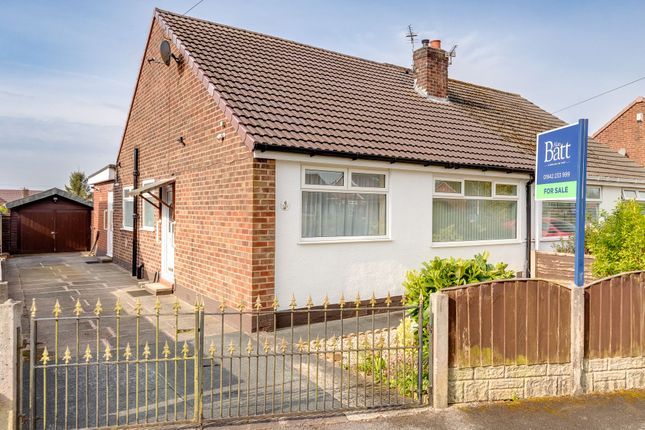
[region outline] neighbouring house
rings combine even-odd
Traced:
[[[116,165],[110,164],[88,176],[88,184],[92,188],[93,198],[93,207],[91,225],[91,232],[92,244],[91,248],[97,256],[106,256],[111,257],[113,254],[113,226],[114,196],[113,187],[116,170]]]
[[[23,188],[21,189],[0,189],[0,206],[4,206],[6,203],[29,196],[35,194],[42,192],[41,190],[31,190],[27,188]]]
[[[52,188],[45,191],[7,203],[6,207],[10,210],[10,229],[9,250],[10,254],[24,254],[79,251],[88,251],[90,244],[90,223],[92,204],[72,194],[57,188]]]
[[[116,165],[114,183],[114,261],[191,299],[196,293],[205,297],[207,308],[223,300],[232,307],[242,301],[249,305],[259,297],[265,307],[277,299],[280,309],[288,309],[292,294],[301,307],[310,295],[316,305],[327,295],[333,303],[341,296],[399,294],[405,272],[436,256],[468,257],[487,249],[493,261],[505,261],[516,271],[528,275],[533,231],[537,246],[547,247],[558,236],[568,234],[566,222],[572,211],[571,203],[547,202],[535,206],[532,201],[536,133],[565,124],[519,95],[448,78],[449,58],[438,40],[426,41],[413,54],[413,68],[375,62],[265,35],[163,11],[155,11]],[[645,187],[645,169],[602,144],[592,141],[589,150],[589,200],[591,206],[612,206],[624,185]]]
[[[593,138],[607,145],[612,149],[626,156],[645,167],[645,97],[638,97],[597,131],[594,133]],[[641,202],[645,207],[645,185],[639,188],[627,186],[622,189],[622,197],[627,199],[631,198]]]

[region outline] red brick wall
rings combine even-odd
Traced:
[[[91,225],[91,236],[92,246],[96,248],[96,256],[104,256],[107,252],[107,237],[108,231],[103,228],[107,225],[104,218],[105,218],[107,207],[108,192],[112,191],[113,187],[112,183],[102,183],[94,186],[93,191],[93,207]]]
[[[616,151],[625,148],[628,156],[639,164],[645,166],[645,121],[641,122],[636,122],[636,114],[642,112],[645,116],[645,101],[641,101],[636,103],[608,126],[595,136],[597,140],[608,145]]]
[[[249,306],[259,292],[266,304],[273,301],[275,166],[273,161],[254,160],[251,151],[245,146],[195,75],[185,64],[178,65],[174,61],[168,66],[144,61],[118,160],[114,218],[114,257],[117,262],[129,268],[131,259],[132,232],[122,229],[122,190],[133,183],[133,149],[139,147],[139,186],[145,179],[159,179],[176,176],[175,191],[175,282],[178,293],[187,298],[197,293],[218,301],[223,297],[230,306],[237,305],[242,299]],[[155,239],[155,231],[138,230],[138,261],[144,263],[146,276],[151,279],[161,266],[161,248]],[[144,58],[157,57],[163,32],[155,22]],[[142,217],[142,202],[139,198],[139,225]],[[222,142],[215,137],[222,131],[226,137]],[[181,136],[186,146],[177,141]],[[156,212],[155,220],[161,219]]]

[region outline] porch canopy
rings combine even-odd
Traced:
[[[130,191],[129,195],[133,197],[137,195],[158,209],[160,208],[160,204],[164,205],[171,209],[172,209],[172,202],[168,203],[164,201],[157,195],[151,192],[165,185],[174,184],[176,177],[171,177],[169,178],[161,179],[145,185],[131,191]],[[152,197],[156,202],[151,200]]]

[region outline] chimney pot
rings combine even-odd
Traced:
[[[422,39],[422,41],[421,42],[423,47],[428,47],[429,41],[430,43],[429,39]]]
[[[430,41],[430,46],[435,49],[441,49],[441,40],[437,39]]]

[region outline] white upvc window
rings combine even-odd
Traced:
[[[155,213],[156,207],[144,199],[142,197],[142,223],[141,230],[154,231],[155,224]],[[154,182],[154,179],[150,179],[142,181],[142,187],[150,184]],[[150,200],[154,199],[151,195],[152,191],[144,194],[144,196]]]
[[[570,201],[552,200],[552,201],[542,201],[542,225],[541,230],[543,238],[559,238],[573,235],[575,233],[576,215],[576,205],[575,201]],[[602,198],[602,187],[595,185],[587,185],[586,206],[585,212],[587,220],[596,220],[600,215],[600,205]]]
[[[126,230],[132,230],[133,228],[134,199],[129,193],[133,190],[133,186],[127,186],[122,188],[122,228]]]
[[[388,173],[381,171],[327,167],[312,167],[302,167],[301,187],[302,191],[301,240],[305,242],[344,240],[367,240],[384,239],[388,237]]]
[[[500,181],[445,178],[436,178],[434,182],[432,227],[433,231],[433,244],[453,244],[463,242],[489,242],[518,240],[518,184],[510,182]]]
[[[640,203],[643,208],[643,213],[645,213],[645,190],[627,189],[622,189],[622,198],[625,200],[631,199],[635,200]]]

